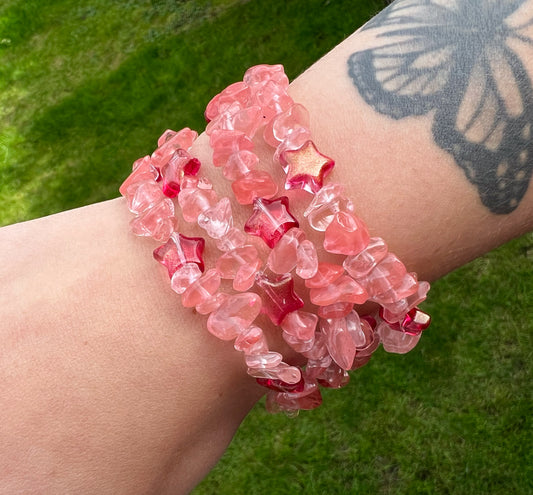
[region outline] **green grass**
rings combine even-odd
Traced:
[[[256,0],[245,2],[235,0],[201,1],[141,0],[77,2],[73,0],[3,0],[0,11],[0,225],[28,219],[114,197],[133,160],[153,149],[155,140],[166,127],[177,128],[187,125],[200,130],[204,126],[202,111],[210,97],[227,84],[239,79],[246,68],[257,63],[283,63],[291,79],[334,46],[378,10],[383,2],[356,0]],[[379,352],[366,367],[352,374],[352,383],[345,389],[325,394],[325,406],[294,419],[267,415],[260,404],[246,420],[226,455],[194,494],[459,494],[533,494],[532,357],[533,235],[526,235],[436,282],[426,307],[434,316],[434,324],[413,352],[402,357]]]

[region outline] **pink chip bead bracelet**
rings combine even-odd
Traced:
[[[388,248],[382,238],[370,236],[365,223],[354,212],[355,208],[338,183],[323,183],[334,167],[334,161],[321,153],[312,141],[307,110],[292,100],[287,91],[289,83],[282,66],[259,65],[249,69],[241,82],[232,84],[209,102],[205,113],[213,164],[231,184],[236,203],[250,209],[248,219],[241,229],[234,225],[231,198],[218,197],[210,181],[199,175],[202,163],[189,152],[198,134],[187,128],[177,132],[168,130],[158,139],[158,147],[152,154],[136,161],[131,174],[119,188],[134,216],[130,226],[134,234],[153,238],[162,244],[154,250],[154,258],[166,268],[174,291],[181,295],[182,304],[208,316],[207,329],[217,338],[234,341],[234,348],[243,353],[248,373],[267,389],[267,410],[294,415],[301,409],[313,409],[322,403],[320,387],[339,388],[347,384],[349,377],[347,371],[365,365],[381,342],[387,352],[404,353],[413,348],[430,322],[430,317],[416,306],[425,299],[430,284],[418,280]],[[285,362],[281,353],[270,350],[265,333],[255,320],[264,313],[306,365],[298,367]],[[179,232],[176,214],[180,209],[184,222],[197,223],[221,254],[213,267],[205,267],[203,257],[206,241],[202,236],[186,236]],[[272,156],[285,173],[285,182],[279,185],[253,150],[260,139],[274,149]],[[292,214],[288,197],[277,193],[282,189],[301,189],[311,195],[304,213],[305,225]],[[320,262],[318,248],[306,237],[309,230],[323,233],[322,250],[344,260],[337,263]],[[372,316],[359,316],[355,307],[369,300],[380,305],[379,313]],[[266,259],[261,258],[253,237],[261,239],[270,250]],[[303,280],[298,285],[306,294],[296,293],[295,279]],[[231,281],[230,289],[223,280]]]

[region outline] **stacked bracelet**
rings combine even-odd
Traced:
[[[381,341],[386,351],[404,353],[414,346],[430,322],[429,316],[417,307],[429,290],[428,282],[419,282],[415,273],[410,274],[381,238],[371,238],[364,222],[355,215],[353,205],[339,184],[323,182],[334,166],[334,161],[320,152],[312,141],[307,110],[293,101],[287,92],[289,83],[282,66],[259,65],[248,70],[242,82],[233,84],[211,100],[206,109],[207,132],[213,151],[213,163],[230,182],[237,203],[252,206],[252,211],[242,230],[234,226],[230,198],[219,199],[210,182],[199,174],[201,163],[189,153],[197,134],[187,128],[179,132],[167,131],[160,137],[156,152],[133,163],[133,170],[120,189],[135,217],[131,223],[132,232],[164,243],[154,251],[154,257],[167,268],[174,291],[182,295],[182,304],[208,316],[207,327],[212,334],[224,340],[234,340],[235,348],[244,353],[249,374],[268,389],[267,406],[269,411],[296,414],[299,409],[311,409],[321,404],[320,386],[339,388],[348,382],[348,370],[365,365]],[[320,262],[316,246],[306,237],[306,231],[291,212],[288,196],[276,196],[280,187],[253,151],[259,135],[274,149],[273,158],[286,172],[283,188],[307,191],[312,196],[303,216],[311,230],[324,233],[323,249],[339,263]],[[260,313],[265,313],[280,330],[287,344],[305,359],[305,366],[297,367],[285,362],[282,355],[269,349],[266,337],[256,321]],[[214,267],[205,270],[203,256],[205,241],[202,237],[186,237],[177,231],[176,198],[185,221],[198,223],[222,253]],[[370,300],[380,305],[379,313],[361,317],[354,308]],[[250,236],[260,237],[271,250],[264,263]],[[302,279],[306,295],[295,293],[295,277]],[[233,291],[221,290],[221,279],[232,280]],[[303,311],[304,299],[309,300],[313,311]]]

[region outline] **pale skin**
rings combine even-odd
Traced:
[[[221,456],[240,423],[264,392],[245,372],[241,355],[227,342],[220,342],[206,331],[204,318],[181,306],[159,267],[152,259],[153,242],[130,235],[127,226],[131,217],[122,198],[0,229],[0,412],[0,493],[186,494],[204,477]],[[362,97],[347,70],[349,56],[376,44],[375,33],[362,31],[351,36],[292,83],[291,96],[309,109],[314,140],[321,151],[338,162],[332,178],[346,185],[346,190],[373,234],[382,236],[411,271],[417,271],[420,279],[434,280],[501,244],[533,229],[533,192],[530,186],[511,213],[497,214],[481,201],[477,186],[467,179],[453,156],[436,143],[432,131],[433,112],[397,120],[375,110]],[[201,136],[193,150],[208,170],[210,153],[206,137]],[[522,62],[533,72],[533,53],[522,46]],[[241,226],[247,212],[236,213],[236,224]],[[531,2],[523,2],[524,12],[533,12]],[[271,332],[272,347],[281,345]],[[258,149],[267,160],[267,149]]]

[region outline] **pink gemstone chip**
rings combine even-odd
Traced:
[[[182,305],[185,307],[195,307],[211,299],[219,289],[221,279],[215,269],[211,269],[207,271],[198,279],[189,286],[182,295]]]
[[[298,253],[300,244],[305,238],[305,233],[300,229],[295,227],[286,232],[270,253],[268,259],[267,264],[272,271],[279,274],[289,273],[295,268],[298,260]]]
[[[426,313],[415,307],[408,312],[405,317],[401,325],[401,329],[406,333],[413,335],[417,335],[430,326],[431,320],[430,315]]]
[[[298,221],[291,214],[289,210],[289,201],[286,195],[272,200],[258,198],[254,201],[252,214],[245,224],[244,229],[248,234],[254,235],[262,238],[269,247],[273,248],[287,231],[294,227],[299,227]]]
[[[157,183],[156,183],[151,180],[147,181],[131,184],[126,192],[126,197],[128,204],[128,209],[135,214],[139,214],[155,205],[165,198],[165,196],[161,190]]]
[[[181,208],[182,214],[186,222],[196,222],[200,213],[201,213],[215,205],[217,201],[217,194],[211,189],[204,189],[200,187],[200,182],[197,187],[184,189],[182,188],[178,196],[178,201]]]
[[[247,355],[264,354],[268,352],[268,345],[262,329],[256,326],[252,325],[238,335],[234,343],[234,348],[239,351],[243,352]]]
[[[416,346],[420,338],[421,334],[413,335],[404,332],[398,331],[390,327],[386,322],[383,321],[378,324],[377,331],[378,332],[385,351],[393,353],[403,354],[408,352]]]
[[[319,262],[317,268],[317,273],[311,278],[306,280],[305,284],[307,288],[322,288],[326,287],[341,276],[345,272],[342,266],[324,262]]]
[[[288,313],[281,323],[281,327],[283,331],[296,338],[302,341],[308,341],[314,339],[316,326],[317,326],[318,318],[315,314],[309,312],[298,310]]]
[[[318,256],[314,244],[309,240],[304,240],[299,246],[297,251],[296,274],[303,279],[309,279],[316,275],[318,268]]]
[[[256,199],[263,198],[272,198],[277,192],[278,188],[276,183],[268,172],[261,170],[251,170],[250,172],[234,181],[231,186],[237,201],[242,205],[252,204]]]
[[[131,220],[130,225],[132,231],[135,235],[151,237],[158,242],[166,242],[174,230],[177,223],[174,214],[174,205],[170,198],[166,198],[142,212],[139,216]]]
[[[176,293],[181,294],[193,283],[201,277],[202,273],[199,267],[196,263],[186,263],[178,268],[173,274],[171,278],[171,287]]]
[[[347,275],[343,275],[327,286],[322,288],[314,288],[309,291],[311,302],[319,306],[326,306],[341,302],[357,304],[363,304],[368,299],[368,295],[364,288],[353,279]]]
[[[304,213],[304,217],[307,217],[309,224],[314,230],[321,231],[325,231],[328,226],[333,220],[335,214],[340,211],[345,212],[353,212],[354,208],[352,202],[344,195],[342,185],[335,183],[330,183],[323,186],[314,196]]]
[[[261,299],[256,293],[243,293],[233,295],[227,298],[222,305],[209,316],[207,324],[208,330],[214,335],[222,340],[231,340],[247,329],[259,314],[261,309]]]
[[[245,150],[241,150],[230,155],[223,167],[223,175],[229,180],[233,181],[243,177],[253,170],[255,170],[259,159],[256,154],[251,151]]]
[[[133,170],[120,187],[119,191],[122,196],[126,196],[128,189],[131,185],[147,181],[152,182],[156,181],[159,175],[157,169],[152,164],[149,156],[146,156],[135,161],[133,165]]]
[[[369,242],[370,237],[366,225],[357,217],[347,212],[338,211],[334,216],[332,221],[325,231],[324,244],[324,248],[331,253],[349,255],[356,255],[366,248]]]
[[[348,329],[345,317],[340,319],[321,320],[321,330],[326,336],[326,344],[330,355],[335,362],[344,370],[349,370],[351,367],[356,354],[356,343],[351,333]]]
[[[366,248],[358,254],[353,256],[348,256],[343,263],[345,270],[353,277],[357,279],[368,275],[373,268],[381,261],[383,260],[388,253],[387,245],[385,243],[382,238],[371,238]]]
[[[223,197],[217,204],[202,211],[198,216],[197,221],[199,226],[204,229],[209,236],[214,239],[220,239],[226,235],[228,231],[233,225],[233,218],[230,201],[227,197]]]

